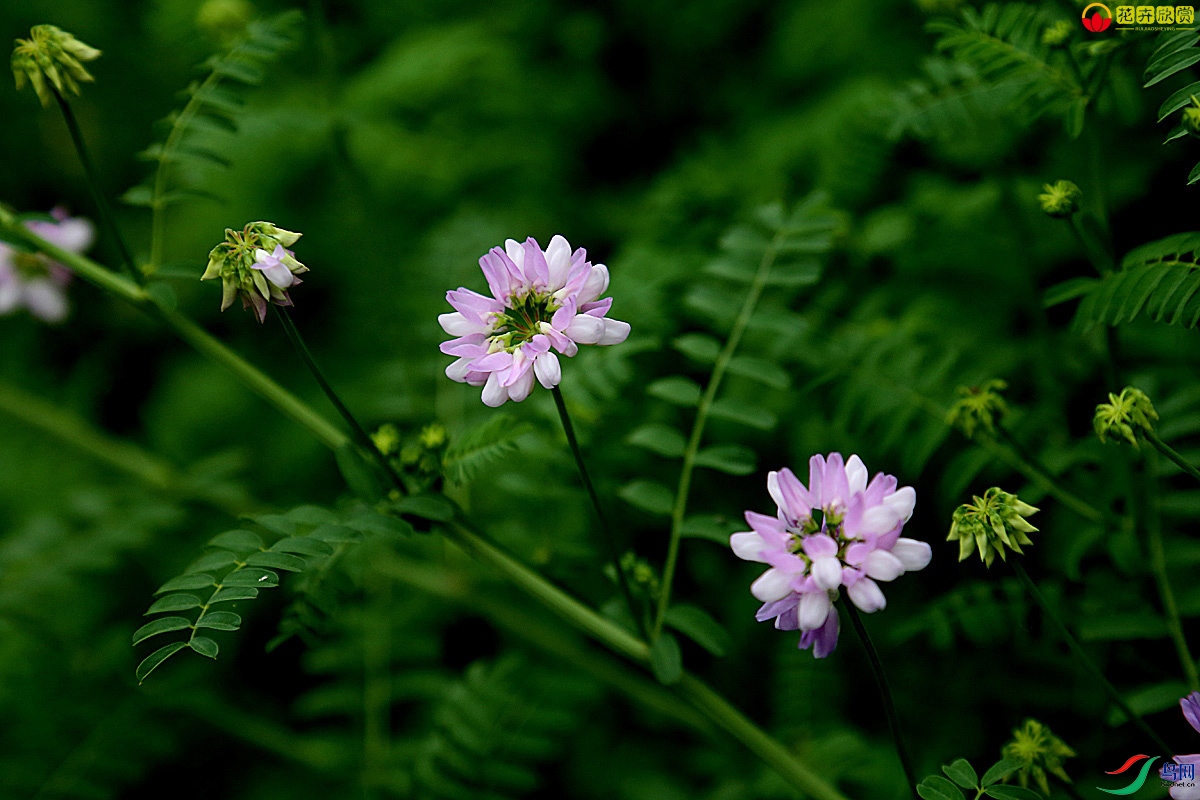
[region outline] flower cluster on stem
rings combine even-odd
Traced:
[[[301,237],[300,233],[284,230],[268,222],[255,222],[247,225],[240,231],[226,229],[226,239],[210,251],[208,266],[200,280],[221,279],[223,289],[221,311],[225,310],[240,296],[244,308],[253,308],[259,323],[264,322],[269,303],[281,306],[293,305],[287,289],[302,282],[297,276],[308,271],[307,267],[295,259],[293,250],[287,249]]]
[[[70,270],[40,253],[19,250],[0,241],[0,315],[11,314],[24,307],[37,318],[50,323],[57,323],[66,318],[69,308],[65,290],[72,277]],[[29,219],[24,222],[25,227],[42,238],[72,253],[82,253],[90,247],[95,237],[94,225],[86,219],[70,217],[60,206],[52,211],[50,220]]]
[[[975,549],[989,568],[998,554],[1005,561],[1008,549],[1022,554],[1021,546],[1034,544],[1025,534],[1038,531],[1024,518],[1036,513],[1038,509],[1022,501],[1015,495],[1003,491],[996,486],[987,490],[982,497],[975,496],[972,503],[962,505],[953,513],[952,526],[946,541],[958,541],[960,545],[959,561],[965,560]]]
[[[102,52],[80,41],[70,34],[52,25],[39,25],[32,27],[29,39],[17,39],[11,61],[17,90],[21,90],[27,82],[31,84],[43,105],[48,107],[54,98],[52,89],[62,96],[68,93],[79,94],[79,82],[91,82],[95,79],[82,64],[100,57]]]
[[[1154,424],[1159,418],[1151,400],[1142,390],[1127,385],[1119,394],[1109,393],[1109,402],[1098,405],[1094,417],[1094,429],[1101,442],[1105,442],[1109,436],[1123,438],[1136,448],[1139,448],[1137,433],[1153,432]]]

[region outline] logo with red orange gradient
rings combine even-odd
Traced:
[[[1113,23],[1113,15],[1109,7],[1101,3],[1091,3],[1082,10],[1082,24],[1089,32],[1096,33],[1108,30]]]

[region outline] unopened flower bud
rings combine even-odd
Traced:
[[[1012,740],[1003,746],[1003,758],[1020,762],[1021,766],[1015,772],[1021,788],[1028,788],[1031,780],[1044,795],[1049,797],[1051,793],[1047,774],[1053,775],[1069,785],[1072,781],[1062,768],[1066,759],[1077,754],[1062,740],[1053,734],[1048,727],[1034,719],[1027,719],[1021,728],[1014,729]]]
[[[293,251],[286,249],[298,240],[301,234],[281,229],[268,222],[255,222],[247,225],[239,232],[227,228],[225,240],[210,251],[208,266],[200,280],[221,279],[223,290],[221,311],[227,308],[240,296],[244,308],[253,308],[260,323],[264,321],[269,302],[283,307],[293,305],[287,289],[302,282],[297,276],[308,271],[307,267],[295,259]]]
[[[399,451],[401,440],[399,432],[396,426],[391,423],[385,423],[378,428],[372,435],[372,440],[375,446],[383,455],[388,456],[393,455]]]
[[[1006,382],[1000,379],[992,379],[977,387],[959,387],[957,391],[959,397],[952,406],[947,416],[947,423],[958,429],[969,439],[974,439],[979,432],[991,438],[996,434],[996,423],[1008,413],[1008,407],[1000,393],[1007,388]]]
[[[197,27],[222,44],[229,44],[243,33],[255,16],[255,7],[246,0],[208,0],[199,7],[196,18]]]
[[[1130,386],[1123,389],[1119,395],[1109,393],[1109,403],[1097,405],[1094,420],[1094,430],[1103,444],[1109,436],[1120,436],[1138,449],[1137,432],[1153,431],[1153,422],[1158,420],[1158,415],[1149,397],[1139,389]]]
[[[39,25],[32,28],[29,39],[17,39],[11,61],[17,90],[22,89],[26,82],[30,83],[44,106],[50,106],[55,90],[60,94],[72,93],[79,94],[79,82],[92,82],[95,78],[83,67],[83,62],[91,61],[101,56],[101,51],[87,45],[68,33],[52,25]]]
[[[947,541],[959,541],[960,547],[959,561],[965,560],[974,549],[989,568],[997,555],[1006,560],[1007,549],[1022,554],[1021,546],[1034,544],[1026,534],[1038,530],[1024,519],[1039,510],[1021,501],[1014,495],[993,487],[988,489],[982,497],[974,496],[973,503],[961,505],[953,514],[952,526]]]
[[[1069,217],[1079,210],[1079,204],[1082,194],[1078,186],[1071,181],[1060,180],[1053,184],[1044,184],[1044,192],[1038,196],[1042,211],[1051,217],[1060,218]]]

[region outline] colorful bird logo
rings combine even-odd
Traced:
[[[1111,10],[1105,5],[1101,3],[1092,3],[1085,7],[1082,13],[1082,25],[1090,32],[1097,33],[1105,31],[1112,25],[1113,17]]]
[[[1130,757],[1118,770],[1107,772],[1105,774],[1114,775],[1124,773],[1136,763],[1142,760],[1147,759],[1140,769],[1139,773],[1129,785],[1121,789],[1105,789],[1099,786],[1100,791],[1116,795],[1130,795],[1142,788],[1153,765],[1159,758],[1158,756],[1152,757],[1142,754]],[[1087,21],[1085,16],[1085,26]]]

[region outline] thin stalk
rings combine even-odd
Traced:
[[[1064,622],[1038,588],[1022,565],[1019,559],[1015,558],[1009,562],[1024,587],[1056,629],[1071,651],[1095,681],[1101,686],[1108,697],[1128,719],[1134,723],[1163,753],[1175,753],[1124,700],[1117,689],[1113,686],[1071,633]]]
[[[51,90],[58,104],[85,174],[85,179],[97,207],[101,223],[116,246],[125,267],[133,278],[140,282],[142,277],[135,264],[129,248],[117,226],[113,212],[101,188],[100,183],[79,125],[69,102],[54,86],[50,85]]]
[[[286,309],[277,305],[273,305],[290,342],[331,403],[349,426],[360,445],[369,453],[398,489],[403,491],[405,487],[402,479],[385,455],[378,448],[371,437],[344,403],[328,381],[306,345],[294,321]]]
[[[619,547],[586,467],[563,396],[559,387],[555,386],[551,390],[566,437],[580,476],[598,519],[622,596],[642,637],[646,637],[646,626],[644,616],[635,601],[626,573],[621,564]]]
[[[391,754],[391,704],[392,700],[391,653],[391,619],[392,579],[385,569],[390,554],[385,551],[365,560],[364,577],[367,606],[363,622],[363,767],[362,782],[365,790],[378,788],[384,783]],[[385,543],[376,541],[375,545],[382,551]]]
[[[878,653],[853,602],[847,600],[841,604],[846,610],[852,624],[866,651],[884,707],[888,723],[897,753],[905,774],[910,792],[917,798],[916,787],[918,782],[910,753],[903,737],[893,697]]]
[[[1168,575],[1164,549],[1161,519],[1158,512],[1157,500],[1154,496],[1156,478],[1152,454],[1148,454],[1140,465],[1134,465],[1133,490],[1134,510],[1140,526],[1144,529],[1153,572],[1166,620],[1167,627],[1174,644],[1191,692],[1200,691],[1200,675],[1187,643],[1177,602]]]
[[[999,425],[998,429],[1002,442],[992,442],[985,439],[978,440],[982,447],[991,451],[1042,489],[1083,518],[1096,522],[1103,521],[1106,517],[1105,513],[1076,495],[1058,486],[1046,468],[1024,453],[1023,449],[1007,430]]]
[[[764,289],[776,256],[781,235],[777,235],[764,252],[760,265],[724,346],[719,354],[708,383],[697,407],[697,411],[684,453],[672,510],[668,546],[663,572],[661,589],[658,598],[651,633],[653,641],[660,635],[669,606],[673,582],[677,566],[683,526],[695,464],[707,419],[729,364],[732,359]]]
[[[1165,456],[1179,467],[1190,476],[1199,481],[1200,481],[1200,471],[1194,466],[1184,459],[1182,455],[1168,445],[1152,430],[1144,430],[1143,435],[1147,441],[1148,441]]]

